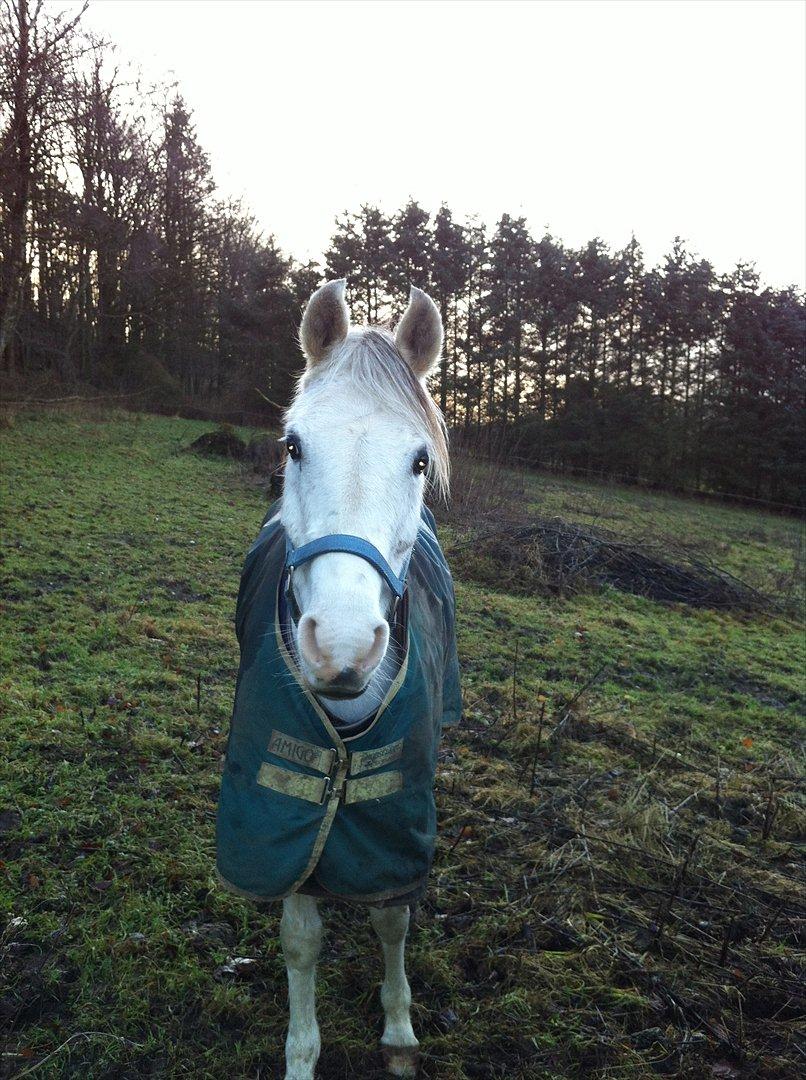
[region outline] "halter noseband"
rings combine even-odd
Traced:
[[[344,553],[357,556],[368,562],[379,572],[390,588],[396,599],[396,603],[401,600],[406,586],[405,579],[408,566],[408,560],[402,571],[401,576],[397,576],[379,550],[368,541],[359,537],[345,534],[329,534],[297,548],[292,548],[288,540],[285,563],[289,579],[294,568],[322,554],[329,553]]]

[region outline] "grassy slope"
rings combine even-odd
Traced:
[[[555,516],[586,525],[597,525],[642,541],[673,545],[677,549],[712,561],[756,588],[773,592],[802,590],[804,571],[804,531],[801,523],[793,518],[770,513],[763,508],[753,509],[707,501],[696,501],[678,496],[626,487],[598,485],[575,479],[534,475],[526,478],[528,496],[536,510],[545,516]]]
[[[726,1061],[750,1075],[787,1075],[795,1016],[787,992],[772,1018],[749,1006],[750,993],[720,954],[724,921],[749,920],[744,938],[757,941],[777,906],[783,912],[753,953],[753,979],[768,995],[789,978],[789,913],[798,869],[793,841],[803,820],[794,780],[804,653],[802,629],[789,620],[670,608],[611,591],[559,600],[509,596],[460,579],[457,583],[467,716],[464,727],[448,736],[439,782],[441,837],[430,897],[420,910],[409,953],[417,1026],[425,1053],[424,1074],[433,1078],[646,1075],[673,1067],[695,1077]],[[3,435],[5,632],[3,636],[0,902],[11,920],[1,939],[8,984],[0,1002],[0,1029],[9,1031],[0,1066],[11,1077],[53,1051],[36,1076],[279,1076],[286,1003],[275,910],[261,912],[217,889],[212,880],[214,803],[237,661],[231,623],[239,566],[267,501],[254,479],[231,463],[200,459],[182,451],[205,424],[131,416],[100,424],[51,417],[20,421]],[[593,510],[607,525],[695,543],[763,586],[788,570],[796,550],[793,523],[748,512],[535,479],[540,510],[569,517]],[[379,953],[358,913],[333,911],[320,976],[323,1077],[373,1076],[379,1019]],[[646,938],[692,834],[700,834],[695,887],[662,921],[661,941]],[[692,954],[709,977],[680,1011],[669,999],[693,986]],[[767,842],[760,837],[770,778],[776,783],[775,826]],[[234,956],[256,958],[246,977],[219,970]],[[727,873],[743,892],[728,903],[720,889]],[[605,664],[601,677],[569,710],[566,703]],[[513,714],[513,651],[518,655]]]

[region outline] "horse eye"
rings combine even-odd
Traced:
[[[287,451],[292,460],[298,461],[301,456],[301,448],[298,440],[292,436],[287,436],[285,443]]]
[[[425,473],[429,464],[428,454],[424,451],[420,451],[416,456],[413,463],[413,471],[415,475],[421,475]]]

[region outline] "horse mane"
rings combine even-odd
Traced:
[[[413,418],[421,429],[430,451],[427,479],[439,496],[444,498],[448,495],[450,472],[447,427],[441,412],[424,385],[414,374],[396,347],[392,334],[383,327],[363,327],[350,330],[345,341],[326,361],[305,372],[299,381],[289,413],[305,388],[321,381],[348,377],[358,392],[374,399],[387,410],[409,421]]]

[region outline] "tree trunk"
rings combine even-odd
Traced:
[[[30,38],[27,2],[23,0],[16,5],[19,35],[18,50],[18,68],[13,90],[13,106],[9,137],[12,153],[11,181],[12,189],[8,210],[9,247],[3,288],[4,308],[0,325],[0,356],[8,373],[15,371],[20,351],[16,339],[16,331],[21,311],[29,273],[27,262],[27,220],[31,181],[31,138],[29,110]]]

